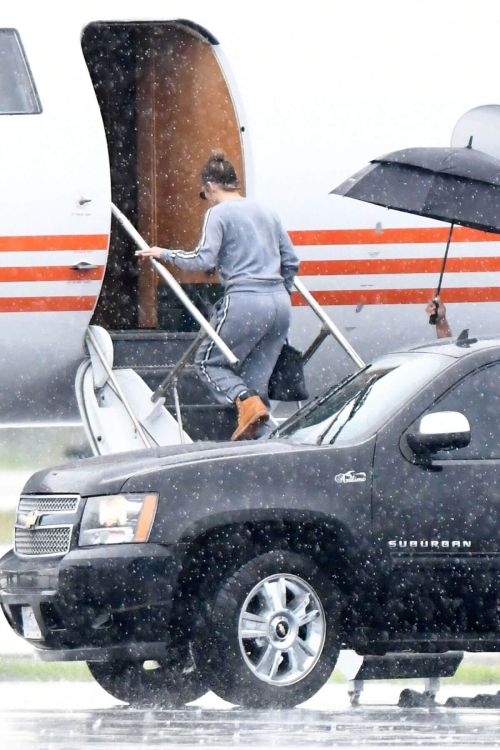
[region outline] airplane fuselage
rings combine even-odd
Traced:
[[[466,13],[467,4],[454,2],[401,4],[393,0],[369,0],[272,3],[265,11],[224,0],[209,4],[197,0],[168,2],[63,4],[4,3],[0,17],[0,50],[7,69],[0,91],[0,139],[3,177],[0,184],[0,412],[2,423],[73,418],[77,415],[73,386],[77,365],[85,355],[83,340],[91,319],[111,330],[176,329],[171,300],[146,266],[138,266],[130,244],[111,221],[110,201],[115,200],[149,243],[191,249],[196,243],[204,210],[197,197],[199,168],[213,147],[222,147],[238,167],[246,195],[260,199],[279,213],[301,258],[300,277],[366,361],[385,350],[435,337],[423,309],[435,291],[448,231],[445,224],[329,195],[333,188],[371,159],[404,146],[448,145],[455,124],[466,111],[498,101],[497,38],[500,9],[495,2],[481,0],[478,13]],[[500,249],[498,236],[457,227],[442,292],[454,334],[467,327],[479,335],[498,332]],[[322,346],[310,374],[312,391],[352,369],[352,363],[333,341]],[[295,293],[291,340],[306,349],[319,324]],[[188,286],[210,294],[214,283],[208,278],[179,277]]]

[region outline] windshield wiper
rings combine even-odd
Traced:
[[[343,378],[340,382],[333,386],[325,392],[320,393],[289,417],[284,423],[280,425],[271,432],[268,439],[280,437],[282,435],[282,431],[286,431],[295,424],[298,420],[303,418],[309,414],[326,400],[330,398],[334,393],[368,369],[370,365],[368,365]]]
[[[374,384],[380,379],[380,373],[374,373],[357,395],[352,401],[352,406],[347,417],[338,427],[329,441],[330,445],[345,426],[354,416],[364,404]],[[329,422],[326,428],[318,437],[316,441],[317,446],[321,444],[338,417],[338,413],[336,413]]]

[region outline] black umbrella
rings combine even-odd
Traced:
[[[458,224],[491,232],[500,232],[500,161],[482,152],[472,149],[470,141],[468,148],[413,148],[395,152],[371,161],[369,165],[330,192],[390,208],[449,222],[451,226],[436,294],[440,291],[454,225]],[[435,316],[431,316],[430,322],[436,322]]]

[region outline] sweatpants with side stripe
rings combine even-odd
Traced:
[[[248,389],[254,390],[268,403],[267,389],[269,380],[282,347],[288,335],[291,309],[290,296],[281,284],[276,291],[231,291],[215,304],[210,323],[239,360],[238,365],[232,366],[209,337],[203,339],[194,359],[202,379],[209,387],[218,401],[222,403],[234,402],[239,395]]]

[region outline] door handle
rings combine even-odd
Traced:
[[[72,270],[81,271],[87,271],[94,270],[98,268],[98,266],[89,262],[85,261],[80,261],[70,267]]]

